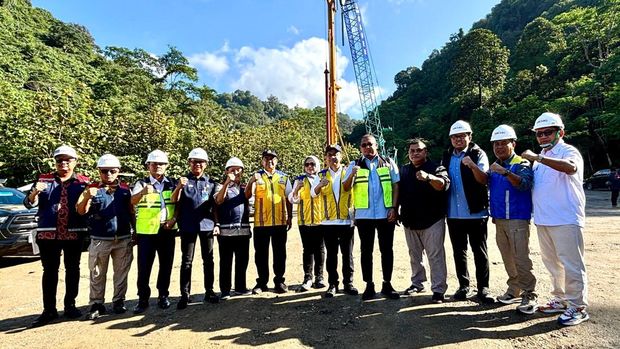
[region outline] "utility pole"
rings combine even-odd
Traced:
[[[328,67],[326,71],[326,76],[328,76],[328,84],[326,92],[326,138],[327,144],[333,144],[337,143],[337,136],[336,132],[337,128],[337,119],[336,100],[337,96],[336,75],[336,56],[335,33],[336,0],[326,0],[328,9],[328,30],[327,34],[328,38],[329,54],[329,58]]]

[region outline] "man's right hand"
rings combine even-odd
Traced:
[[[178,187],[182,188],[186,185],[188,181],[187,177],[180,177],[178,183]]]
[[[142,190],[142,195],[150,194],[154,192],[154,188],[153,185],[149,184],[147,184]]]
[[[87,187],[86,194],[87,192],[86,198],[89,199],[97,195],[98,189],[97,187],[89,187],[88,189]]]
[[[356,175],[360,168],[360,166],[354,166],[352,169],[351,175]]]
[[[47,189],[47,184],[43,182],[37,182],[34,189],[35,189],[37,193],[40,192],[45,191],[43,190]]]

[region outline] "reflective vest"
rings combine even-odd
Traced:
[[[493,218],[504,219],[517,219],[528,220],[531,218],[531,214],[533,207],[531,195],[531,190],[526,190],[522,191],[512,185],[507,178],[495,172],[491,172],[489,178],[490,200],[490,214]],[[515,154],[510,161],[508,169],[513,172],[516,172],[520,166],[527,166],[528,162]]]
[[[339,197],[337,202],[332,186],[333,180],[329,169],[322,170],[319,174],[320,178],[326,178],[329,182],[326,186],[321,189],[320,195],[323,206],[323,220],[346,220],[350,219],[349,214],[349,210],[351,203],[351,190],[345,192],[343,182],[345,170],[341,167],[340,186]]]
[[[288,176],[283,172],[276,170],[270,179],[266,171],[262,170],[258,172],[261,176],[260,180],[256,181],[255,198],[255,227],[265,227],[286,225],[286,184],[288,180]]]
[[[300,200],[297,207],[298,211],[298,219],[299,225],[319,225],[322,219],[321,210],[321,201],[319,197],[312,197],[311,192],[311,184],[309,178],[306,176],[301,176],[298,180],[303,180],[303,186],[298,193]]]
[[[357,173],[356,177],[354,180],[353,187],[354,207],[357,209],[369,209],[369,179],[371,172],[368,168],[360,168]],[[390,169],[380,157],[379,160],[379,167],[375,170],[378,175],[383,194],[383,201],[386,208],[393,206],[392,199],[392,184],[391,180]],[[366,167],[364,159],[357,160],[361,166]]]
[[[175,206],[171,201],[172,190],[171,189],[164,189],[161,194],[159,193],[151,193],[143,195],[137,206],[136,228],[137,234],[146,234],[150,235],[157,234],[161,225],[161,199],[163,196],[167,214],[166,220],[170,219],[174,216]],[[177,229],[176,224],[172,229]]]

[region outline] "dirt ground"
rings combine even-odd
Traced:
[[[218,304],[193,303],[183,311],[176,311],[180,254],[178,242],[171,288],[173,306],[167,310],[159,310],[154,304],[143,314],[108,315],[93,321],[59,319],[46,327],[31,329],[27,327],[41,311],[40,284],[42,269],[37,258],[0,258],[0,348],[74,348],[159,347],[206,348],[241,346],[258,346],[286,348],[305,347],[411,348],[426,347],[497,348],[620,348],[620,299],[616,298],[620,243],[620,209],[612,210],[609,203],[609,192],[588,192],[586,240],[586,259],[589,275],[590,321],[572,328],[561,328],[556,322],[556,317],[539,314],[528,316],[517,313],[512,305],[480,305],[472,300],[464,302],[449,302],[439,305],[430,304],[430,292],[394,300],[381,299],[362,302],[360,296],[354,297],[341,294],[331,299],[321,298],[325,289],[302,293],[291,292],[282,296],[268,291],[259,296],[234,297]],[[394,250],[395,256],[393,284],[397,290],[404,290],[410,283],[410,264],[403,232],[399,226],[395,235]],[[292,229],[288,237],[287,282],[293,290],[302,282],[301,245],[298,230]],[[491,289],[497,295],[505,290],[506,276],[496,244],[493,224],[489,224],[489,250],[491,266]],[[535,229],[532,229],[531,248],[539,294],[546,299],[550,288],[549,277],[541,262]],[[88,292],[87,255],[83,254],[82,259],[80,291],[77,303],[83,311],[87,312]],[[135,259],[130,274],[127,306],[130,310],[137,302]],[[448,295],[455,291],[456,283],[449,239],[446,238],[449,279]],[[356,235],[355,258],[355,285],[363,291],[359,261],[359,242]],[[193,269],[194,292],[202,292],[201,261]],[[252,255],[247,275],[248,286],[252,286],[256,273]],[[375,280],[380,281],[380,268],[378,248],[375,244]],[[64,271],[61,267],[58,305],[62,305]],[[107,292],[108,298],[112,294],[110,269]],[[202,301],[202,294],[195,293],[192,298]],[[153,272],[151,286],[155,284]]]

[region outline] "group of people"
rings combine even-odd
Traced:
[[[213,303],[238,295],[259,294],[269,290],[269,246],[273,255],[274,293],[288,292],[285,277],[287,232],[292,226],[293,204],[297,205],[297,219],[303,247],[303,280],[297,292],[328,287],[323,297],[330,298],[341,292],[351,296],[359,293],[353,283],[354,270],[353,251],[355,226],[360,240],[362,278],[366,285],[361,298],[366,301],[377,296],[373,275],[373,251],[377,235],[382,273],[380,294],[392,300],[401,296],[391,285],[395,224],[403,223],[411,264],[411,285],[404,294],[423,293],[427,279],[423,256],[428,258],[433,303],[443,303],[448,288],[444,242],[447,223],[459,285],[452,297],[455,301],[468,299],[473,289],[467,265],[468,247],[474,254],[477,297],[482,304],[496,301],[489,288],[489,266],[487,244],[487,224],[490,216],[496,227],[496,239],[508,276],[506,292],[496,299],[505,304],[519,303],[517,310],[530,315],[537,311],[561,314],[558,323],[573,326],[589,319],[587,311],[587,279],[584,258],[585,195],[582,188],[583,160],[577,149],[564,142],[565,129],[559,114],[543,113],[532,127],[542,152],[524,151],[520,156],[515,153],[517,134],[509,125],[498,125],[490,139],[496,159],[491,165],[485,152],[472,141],[472,127],[462,119],[450,126],[450,145],[439,163],[429,159],[429,143],[420,138],[410,139],[407,150],[410,162],[399,169],[392,159],[379,155],[377,141],[372,135],[363,135],[360,145],[361,157],[346,166],[340,145],[328,145],[324,150],[324,170],[318,157],[309,155],[303,160],[304,174],[294,179],[277,169],[278,157],[274,150],[263,151],[260,170],[241,183],[245,165],[235,156],[226,161],[224,180],[218,183],[205,172],[210,158],[202,148],[193,149],[188,156],[189,173],[176,180],[165,175],[169,160],[165,152],[154,149],[146,158],[149,176],[136,182],[132,190],[117,179],[122,165],[116,156],[107,153],[98,160],[99,180],[94,182],[74,172],[79,157],[74,149],[64,144],[55,150],[56,172],[39,176],[23,203],[28,207],[39,206],[37,237],[43,268],[43,312],[32,325],[41,327],[57,318],[56,293],[61,253],[64,257],[66,291],[64,301],[64,317],[79,318],[82,314],[75,304],[78,290],[81,244],[87,231],[89,235],[90,309],[86,317],[92,320],[106,313],[105,287],[108,264],[112,259],[114,291],[111,311],[124,314],[128,275],[133,256],[133,246],[137,243],[138,303],[132,312],[139,314],[148,310],[151,293],[149,281],[156,254],[159,260],[157,283],[159,309],[170,308],[169,289],[177,235],[181,241],[180,296],[176,306],[181,311],[191,302],[191,276],[196,242],[200,239],[205,291],[204,301]],[[529,251],[530,220],[532,216],[538,231],[542,261],[551,274],[552,299],[539,305]],[[254,288],[245,285],[251,239],[253,243],[257,277]],[[219,295],[214,292],[214,268],[213,248],[215,236],[219,246]],[[250,226],[250,203],[254,197],[254,226]],[[232,276],[233,258],[235,267],[233,289]],[[338,271],[339,252],[342,276]],[[322,275],[327,269],[327,283]]]

